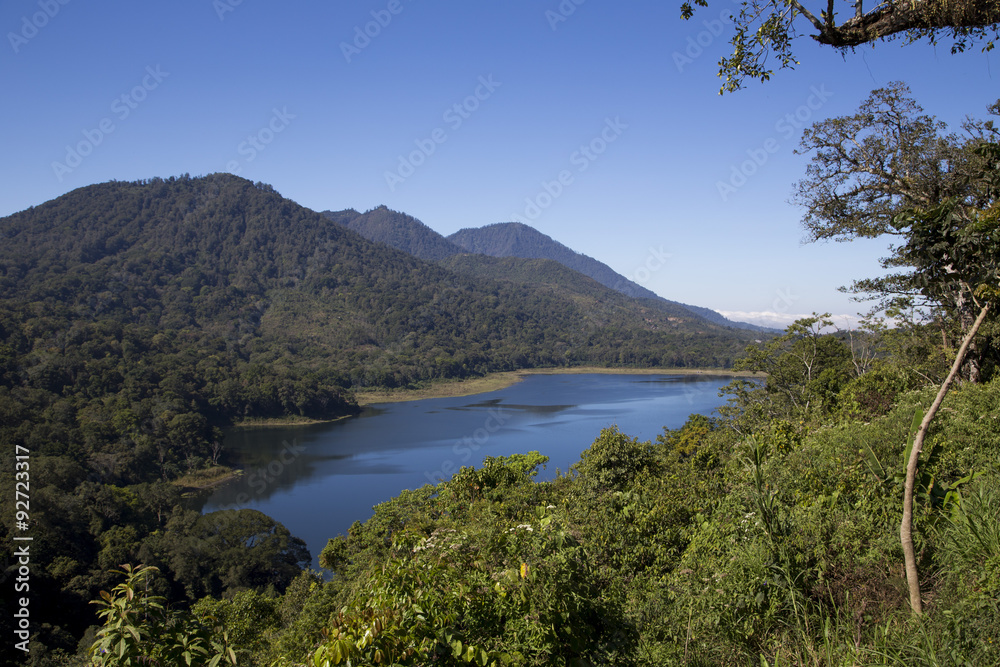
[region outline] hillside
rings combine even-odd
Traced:
[[[309,555],[283,526],[251,509],[205,518],[181,507],[177,479],[226,474],[221,428],[245,419],[296,417],[331,419],[358,412],[350,392],[364,386],[405,387],[434,379],[543,366],[730,366],[747,340],[692,315],[676,316],[648,308],[550,261],[542,269],[554,275],[551,285],[515,279],[511,270],[449,270],[365,237],[282,196],[269,186],[222,173],[207,176],[104,183],[83,188],[0,220],[0,452],[31,452],[33,558],[45,566],[33,571],[32,587],[62,601],[32,619],[45,626],[43,644],[70,649],[95,616],[88,601],[111,582],[110,567],[136,559],[158,566],[171,582],[165,591],[170,601],[269,586],[281,592]],[[13,526],[13,504],[7,503],[0,538]],[[242,552],[263,535],[265,548]],[[522,267],[536,277],[539,267]]]
[[[393,211],[383,205],[362,214],[352,209],[340,211],[323,211],[324,216],[355,231],[367,239],[388,245],[426,261],[437,261],[465,251],[460,247],[455,245],[420,221],[408,215]]]
[[[448,240],[469,252],[496,257],[517,257],[535,259],[552,259],[599,282],[628,296],[640,298],[658,298],[656,294],[626,279],[601,262],[571,249],[529,226],[512,222],[491,224],[480,228],[466,228],[448,236]]]
[[[722,334],[709,321],[692,313],[687,307],[658,297],[651,298],[631,297],[606,287],[591,277],[569,268],[554,259],[526,259],[518,257],[495,257],[478,254],[464,254],[453,256],[439,263],[446,268],[457,273],[526,285],[542,287],[571,298],[593,299],[603,303],[614,304],[620,308],[638,307],[643,314],[654,312],[664,314],[673,322],[700,323],[702,333],[707,336]]]
[[[772,331],[754,324],[732,321],[711,309],[674,302],[664,298],[619,274],[602,262],[577,252],[524,224],[511,222],[493,224],[478,228],[465,228],[447,237],[449,241],[469,252],[496,257],[515,257],[535,259],[550,259],[592,278],[603,285],[633,298],[658,300],[684,308],[709,321],[721,326],[741,328],[753,331]]]

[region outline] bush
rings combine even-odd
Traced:
[[[581,454],[581,461],[573,467],[587,484],[607,490],[627,490],[641,472],[656,470],[657,460],[650,442],[641,442],[620,432],[616,425],[602,430],[599,436],[590,447]]]

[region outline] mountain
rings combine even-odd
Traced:
[[[534,273],[543,266],[537,263],[520,264],[508,262],[499,274],[494,264],[468,258],[455,262],[446,261],[466,252],[481,256],[551,260],[569,269],[558,274],[565,284],[576,282],[576,276],[584,276],[629,297],[659,301],[654,307],[675,316],[690,317],[691,313],[720,326],[764,330],[756,325],[733,322],[710,309],[669,301],[623,277],[602,263],[572,250],[528,226],[517,223],[501,223],[476,230],[464,229],[452,236],[453,242],[411,216],[381,206],[362,214],[353,209],[322,212],[325,217],[357,232],[369,240],[386,244],[427,261],[438,262],[468,274],[477,272],[495,279],[506,279],[516,274],[522,284],[533,284],[544,278]]]
[[[242,421],[288,417],[330,420],[359,412],[352,392],[370,386],[395,387],[519,368],[585,365],[728,367],[745,349],[747,338],[690,314],[669,314],[609,289],[553,261],[449,255],[436,264],[367,238],[345,226],[365,214],[346,211],[326,217],[281,196],[271,188],[228,174],[100,183],[0,219],[0,442],[6,452],[30,452],[32,562],[58,564],[32,571],[32,588],[57,601],[38,616],[42,644],[72,650],[96,618],[88,601],[117,584],[112,565],[142,562],[156,567],[173,582],[163,589],[172,601],[258,586],[289,587],[291,566],[308,560],[308,554],[283,526],[252,510],[217,511],[206,518],[182,506],[182,487],[218,482],[229,462],[224,428]],[[394,217],[378,209],[366,215],[382,222]],[[0,538],[10,532],[13,519],[0,523]],[[265,467],[290,464],[284,453]]]
[[[34,358],[47,345],[39,335],[80,340],[123,336],[142,339],[134,358],[168,349],[178,363],[225,363],[227,368],[218,382],[194,381],[198,404],[215,414],[261,415],[312,410],[306,384],[331,402],[335,387],[397,386],[425,380],[532,366],[578,364],[724,367],[742,351],[744,340],[696,316],[651,312],[604,289],[583,295],[446,269],[382,244],[370,241],[330,218],[366,226],[393,220],[421,230],[414,219],[379,208],[366,214],[318,214],[280,196],[271,187],[219,173],[208,177],[105,183],[79,189],[57,199],[0,220],[0,317],[0,325],[22,342],[15,352]],[[67,368],[51,376],[49,386],[84,380],[82,347]],[[294,400],[270,380],[275,372],[305,393]],[[416,244],[435,255],[448,249],[438,240]],[[245,371],[261,386],[251,391]],[[240,383],[239,393],[225,379]]]
[[[533,259],[551,259],[592,278],[605,286],[632,297],[643,298],[657,298],[656,294],[626,279],[601,262],[571,249],[529,226],[514,222],[492,224],[479,228],[465,228],[447,237],[447,239],[468,252],[497,257],[517,257]]]
[[[385,244],[408,253],[426,261],[434,262],[465,251],[417,219],[403,213],[392,211],[383,205],[362,214],[352,209],[340,211],[323,211],[324,216],[355,231],[369,240]]]
[[[683,306],[660,298],[649,298],[631,297],[606,287],[592,278],[550,259],[527,259],[516,257],[495,257],[478,254],[463,254],[453,256],[439,262],[443,267],[460,274],[477,276],[547,289],[571,299],[590,299],[600,302],[616,304],[620,307],[637,307],[644,316],[652,312],[667,316],[669,322],[699,323],[704,333],[715,329],[709,321],[697,316]]]
[[[518,222],[492,224],[479,228],[465,228],[447,237],[449,241],[469,252],[496,257],[515,257],[539,259],[551,259],[592,278],[607,287],[634,298],[654,299],[680,306],[717,325],[757,331],[771,331],[763,327],[748,323],[731,321],[715,311],[701,307],[682,304],[665,299],[619,274],[602,262],[577,252],[529,226]]]

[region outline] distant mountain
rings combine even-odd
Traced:
[[[434,262],[465,251],[417,219],[403,213],[392,211],[383,205],[362,214],[352,209],[341,211],[324,211],[322,215],[357,232],[369,240],[385,244],[424,260]]]
[[[692,313],[688,308],[665,299],[632,297],[610,289],[593,279],[554,260],[548,259],[528,259],[516,257],[495,257],[479,254],[463,254],[453,256],[439,262],[442,266],[457,273],[472,275],[544,288],[572,299],[586,298],[613,304],[617,307],[637,306],[642,314],[656,313],[667,316],[668,321],[682,322],[701,327],[703,333],[715,330],[715,326],[704,318]]]
[[[381,208],[364,214],[348,211],[321,215],[282,197],[270,187],[221,173],[205,177],[96,184],[0,220],[0,335],[24,344],[24,355],[48,346],[35,332],[87,344],[88,337],[114,336],[156,341],[153,351],[170,350],[170,363],[183,367],[191,360],[220,358],[226,369],[192,401],[205,409],[231,416],[316,412],[309,402],[336,396],[335,387],[401,386],[437,377],[457,377],[527,367],[588,364],[605,365],[725,367],[743,351],[746,339],[694,315],[672,314],[624,299],[597,284],[580,291],[506,279],[498,273],[456,271],[424,261],[381,243],[372,243],[348,227],[397,230],[396,243],[409,238],[415,251],[431,257],[452,252],[450,245],[413,218]],[[60,374],[41,375],[58,391],[62,381],[85,382],[87,367],[73,359]],[[143,368],[130,361],[118,371],[125,377]],[[33,368],[41,362],[28,360],[9,368]],[[127,359],[143,359],[143,346]]]
[[[603,263],[573,250],[529,226],[518,222],[492,224],[479,228],[465,228],[447,237],[449,241],[469,252],[496,257],[518,257],[530,259],[550,259],[592,278],[605,286],[632,297],[643,298],[659,298],[656,294],[628,280]]]
[[[631,297],[658,300],[684,308],[709,321],[721,326],[739,328],[755,331],[771,331],[763,327],[748,323],[731,321],[715,311],[668,300],[622,276],[605,264],[571,249],[529,226],[518,222],[492,224],[479,228],[465,228],[447,237],[449,241],[469,252],[496,257],[516,257],[534,259],[550,259],[592,278],[603,285]]]
[[[33,555],[37,562],[62,565],[31,572],[36,590],[51,591],[60,601],[43,618],[70,650],[93,620],[87,602],[111,581],[107,567],[145,552],[171,580],[164,589],[185,590],[180,571],[189,572],[206,591],[224,576],[231,582],[268,581],[301,558],[287,558],[292,549],[255,539],[261,534],[293,544],[284,527],[259,520],[254,511],[217,513],[203,528],[196,512],[180,508],[181,491],[168,481],[198,476],[211,464],[228,462],[223,427],[260,418],[333,419],[359,412],[351,390],[372,386],[406,387],[432,380],[535,367],[600,366],[728,368],[744,351],[750,335],[714,325],[692,314],[671,314],[614,291],[553,261],[450,254],[434,263],[366,238],[346,226],[396,229],[393,240],[429,257],[452,251],[425,232],[410,218],[382,210],[322,215],[285,198],[268,186],[223,173],[198,178],[188,177],[94,184],[0,219],[0,440],[9,454],[16,446],[31,452]],[[200,550],[218,551],[219,535],[235,536],[232,543],[265,545],[240,552],[253,562],[232,575],[234,555],[200,557]],[[275,492],[274,476],[261,487],[247,482],[254,495]],[[287,466],[299,455],[286,450],[271,462]],[[180,566],[169,544],[192,556]]]

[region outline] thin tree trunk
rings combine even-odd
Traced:
[[[902,519],[900,529],[900,537],[904,555],[905,568],[910,598],[911,610],[916,614],[922,614],[922,605],[916,561],[912,538],[913,500],[915,480],[919,455],[931,421],[934,417],[962,364],[972,340],[988,313],[989,307],[988,303],[982,307],[977,318],[970,328],[959,349],[949,374],[941,386],[931,406],[921,422],[916,434],[907,464]]]

